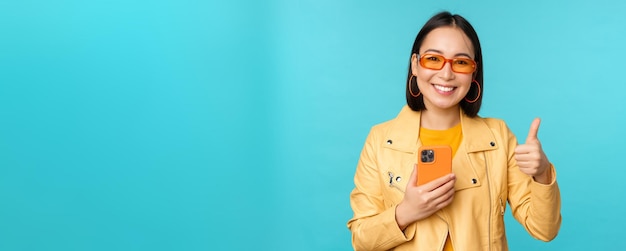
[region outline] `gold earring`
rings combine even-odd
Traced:
[[[408,84],[408,88],[411,95],[412,96],[415,98],[416,98],[421,95],[421,91],[419,91],[418,82],[417,84],[416,76],[414,75],[412,75],[409,80]],[[411,87],[412,87],[412,80],[415,79],[415,86],[418,87],[418,93],[416,94],[414,94]]]
[[[475,102],[479,99],[481,94],[481,90],[479,82],[477,80],[473,80],[472,83],[476,83],[476,84],[478,88],[477,95],[475,99],[471,100],[470,100],[466,97],[464,98],[466,102],[470,103],[474,103]]]

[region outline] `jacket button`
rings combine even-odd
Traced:
[[[477,183],[477,179],[473,178],[472,180],[472,184],[476,184]]]
[[[389,141],[388,139],[386,143],[390,145],[391,143],[392,145],[392,140],[389,139]]]
[[[492,147],[495,146],[495,142],[490,142],[490,144]]]

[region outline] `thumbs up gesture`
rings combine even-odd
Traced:
[[[518,145],[515,149],[515,154],[514,156],[521,171],[526,174],[531,176],[538,182],[545,184],[549,184],[551,180],[550,180],[548,168],[551,166],[541,146],[541,144],[537,136],[539,127],[541,121],[539,118],[535,118],[532,123],[527,137],[525,143]]]

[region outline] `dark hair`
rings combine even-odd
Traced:
[[[474,60],[477,64],[477,68],[474,73],[474,79],[480,84],[480,96],[473,104],[461,99],[460,106],[465,114],[471,117],[477,116],[481,106],[484,91],[483,84],[483,68],[481,48],[478,36],[474,29],[468,21],[459,15],[445,11],[437,14],[430,18],[416,36],[412,49],[410,58],[414,54],[419,54],[419,50],[426,36],[434,29],[442,27],[457,27],[463,31],[470,40],[474,48]],[[426,110],[423,99],[423,95],[414,98],[411,94],[410,78],[412,77],[411,62],[409,57],[409,66],[406,89],[406,97],[408,106],[415,111]],[[471,101],[478,95],[478,89],[472,84],[467,95]],[[413,89],[413,93],[418,92]]]

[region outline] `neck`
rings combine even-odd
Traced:
[[[451,128],[460,123],[460,115],[459,106],[455,109],[437,110],[423,110],[421,114],[421,125],[419,126],[429,129],[439,130],[443,130]]]

